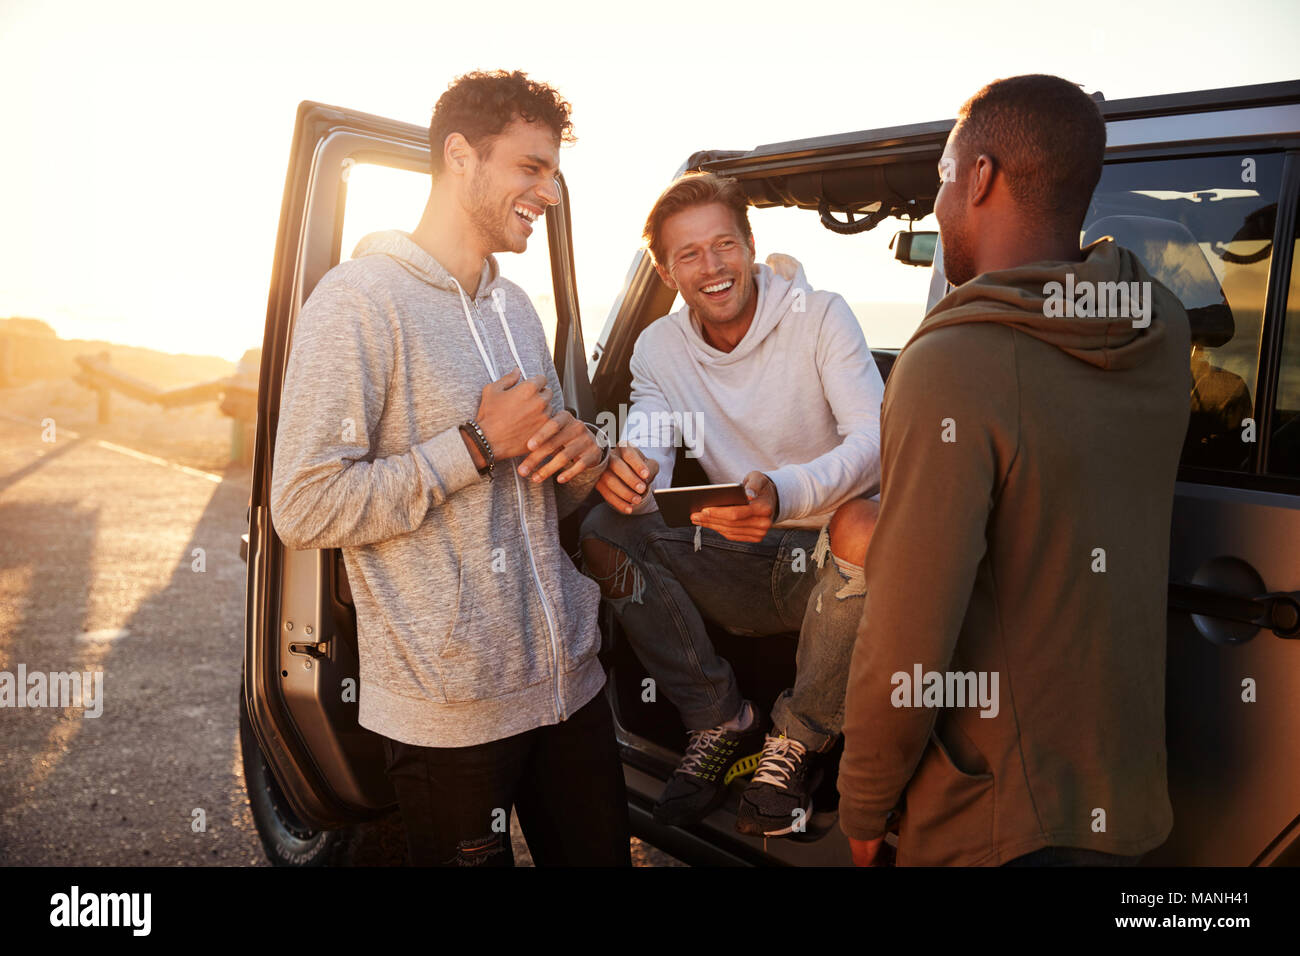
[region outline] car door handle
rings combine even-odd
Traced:
[[[1169,588],[1169,609],[1267,628],[1279,637],[1289,639],[1300,638],[1300,592],[1270,592],[1252,596],[1237,594],[1222,590],[1183,582],[1171,582]]]

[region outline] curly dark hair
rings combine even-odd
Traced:
[[[454,132],[460,132],[475,150],[486,156],[490,154],[494,138],[516,117],[526,122],[540,122],[551,128],[562,143],[570,144],[576,141],[570,116],[571,105],[550,85],[529,79],[524,72],[499,70],[490,72],[474,71],[455,78],[436,103],[429,131],[432,173],[436,177],[443,169],[443,149],[447,136]]]

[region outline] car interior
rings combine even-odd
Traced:
[[[1242,156],[1184,158],[1112,164],[1104,172],[1085,223],[1083,243],[1108,235],[1137,255],[1147,270],[1178,297],[1187,310],[1192,332],[1190,363],[1193,377],[1190,420],[1181,462],[1184,467],[1235,470],[1247,467],[1253,448],[1242,440],[1243,421],[1254,416],[1254,390],[1281,169],[1280,155],[1254,157],[1253,175],[1244,183]]]

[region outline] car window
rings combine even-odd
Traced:
[[[1261,337],[1282,164],[1281,153],[1168,158],[1154,161],[1113,162],[1105,167],[1085,221],[1082,240],[1085,244],[1107,233],[1137,254],[1149,272],[1173,291],[1187,308],[1192,330],[1190,362],[1193,378],[1190,420],[1180,463],[1185,467],[1237,470],[1250,469],[1254,446],[1251,442]]]
[[[371,232],[399,229],[410,233],[418,224],[428,198],[431,182],[430,174],[371,163],[355,163],[348,169],[340,258],[344,260],[351,258],[359,240]],[[535,225],[525,253],[496,253],[503,276],[521,286],[529,296],[541,320],[550,350],[554,355],[554,340],[557,324],[550,268],[546,221],[543,217]]]
[[[1282,350],[1272,423],[1272,433],[1269,447],[1268,472],[1293,477],[1300,477],[1300,235],[1293,239],[1289,252],[1292,262],[1284,322]]]

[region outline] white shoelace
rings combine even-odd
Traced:
[[[798,741],[782,736],[769,736],[765,742],[763,755],[753,777],[753,782],[769,784],[784,789],[788,789],[789,780],[797,762],[805,757],[807,752],[806,747]]]

